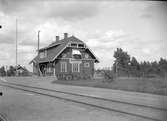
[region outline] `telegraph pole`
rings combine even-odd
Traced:
[[[16,76],[18,76],[17,70],[18,60],[18,44],[17,46],[18,42],[17,43],[18,40],[18,27],[17,23],[18,25],[17,21],[17,17],[16,20]]]
[[[40,30],[38,30],[38,51],[37,49],[38,53],[39,55],[39,49],[40,37]]]
[[[2,94],[4,93],[0,92],[0,96],[4,95]],[[0,30],[2,28],[1,24],[0,26]]]
[[[118,77],[118,64],[116,60],[115,62],[115,66],[116,78]]]
[[[38,44],[37,53],[39,56],[39,49],[40,37],[40,30],[38,30]],[[39,71],[38,69],[39,73],[39,77],[40,75],[40,68],[39,63],[37,63],[38,65]]]

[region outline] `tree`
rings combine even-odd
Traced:
[[[0,69],[0,76],[5,76],[6,74],[5,67],[3,65]]]
[[[160,58],[159,64],[160,68],[165,70],[167,73],[167,60],[162,58]]]
[[[117,48],[117,49],[114,53],[115,63],[114,61],[113,67],[114,73],[115,71],[118,75],[122,74],[121,75],[127,76],[127,73],[129,77],[129,75],[136,76],[153,77],[161,76],[162,77],[167,76],[167,60],[163,58],[160,58],[159,62],[155,61],[151,62],[147,61],[144,61],[139,63],[135,57],[130,58],[130,55],[126,52],[121,49],[122,48]]]
[[[129,71],[130,55],[126,52],[124,52],[121,48],[117,48],[117,49],[114,53],[114,55],[115,61],[113,66],[114,70],[114,72],[119,71],[123,73],[126,73],[126,75]]]
[[[140,65],[136,59],[137,58],[133,57],[132,58],[130,62],[130,73],[134,76],[140,76]]]
[[[130,55],[128,55],[128,53],[123,51],[121,48],[117,48],[117,51],[114,52],[114,56],[116,59],[117,63],[123,67],[127,67],[129,62],[130,62]]]
[[[159,68],[162,74],[165,75],[167,72],[167,60],[162,58],[160,58],[159,64]]]
[[[11,67],[10,65],[9,70],[7,70],[7,75],[10,76],[15,76],[16,72],[16,70],[12,65]]]

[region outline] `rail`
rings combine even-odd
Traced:
[[[51,97],[65,100],[90,106],[106,110],[117,112],[129,115],[138,117],[155,121],[163,121],[164,118],[162,116],[162,118],[155,115],[153,114],[156,114],[151,112],[161,112],[164,114],[164,117],[166,113],[167,115],[167,110],[165,109],[157,108],[149,106],[135,104],[124,102],[113,100],[101,98],[93,96],[90,96],[79,94],[69,92],[59,91],[61,90],[46,89],[38,87],[24,85],[20,84],[5,82],[1,82],[0,85],[16,89],[30,92]],[[148,115],[144,113],[142,113],[138,110],[145,110],[149,112]],[[131,109],[134,108],[135,110],[136,111],[127,110],[126,107],[128,107],[128,105]],[[124,107],[126,108],[124,109],[120,107],[118,108],[116,108],[115,105],[118,107],[119,105]],[[150,109],[151,110],[153,111],[150,112]],[[102,104],[104,105],[101,105]],[[119,109],[120,108],[122,109]]]

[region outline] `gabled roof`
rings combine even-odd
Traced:
[[[68,38],[57,41],[54,42],[50,44],[46,47],[39,49],[42,50],[47,49],[61,44],[64,43],[75,42],[79,43],[83,43],[84,42],[80,40],[74,36],[70,36],[72,37],[68,37]]]
[[[33,60],[34,60],[34,61],[39,63],[46,62],[52,62],[53,61],[55,56],[58,55],[61,50],[63,50],[63,48],[65,48],[67,44],[68,43],[64,43],[60,44],[51,48],[47,48],[47,49],[54,50],[54,53],[49,53],[48,51],[47,56],[46,58],[40,58],[38,54]]]
[[[67,38],[57,41],[56,41],[50,44],[46,47],[40,49],[39,51],[48,50],[47,55],[47,57],[45,58],[40,58],[38,54],[30,63],[34,62],[36,63],[51,62],[55,60],[66,48],[68,45],[68,43],[84,43],[84,42],[73,36]],[[97,58],[88,47],[89,50],[93,55],[97,63],[98,62],[99,62]]]
[[[20,65],[18,65],[14,67],[15,69],[20,70],[28,71],[26,68]]]

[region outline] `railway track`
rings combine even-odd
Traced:
[[[0,121],[8,121],[8,119],[4,116],[1,114],[0,115]]]
[[[82,104],[97,108],[99,108],[105,110],[117,112],[137,117],[143,119],[147,119],[151,121],[166,121],[167,119],[167,110],[165,109],[157,108],[149,106],[135,104],[113,100],[101,98],[93,96],[88,96],[80,94],[73,93],[61,91],[60,90],[46,89],[38,87],[29,86],[20,84],[5,82],[1,82],[0,85],[24,91],[47,96],[64,100]]]

